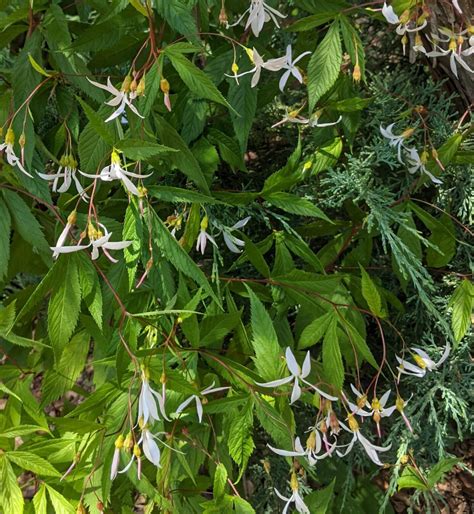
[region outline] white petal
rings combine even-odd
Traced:
[[[296,377],[300,376],[301,372],[300,368],[292,351],[290,347],[286,347],[285,354],[287,366],[292,375]]]
[[[291,405],[301,397],[301,388],[299,385],[298,380],[299,379],[295,378],[292,391],[290,402]]]
[[[271,388],[278,387],[282,385],[287,384],[293,380],[294,380],[294,376],[290,376],[282,379],[279,379],[265,383],[254,382],[258,385],[262,387],[267,387]]]
[[[311,361],[310,352],[308,351],[305,357],[302,367],[301,374],[301,378],[305,378],[310,374],[311,368]]]

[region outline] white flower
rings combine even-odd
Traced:
[[[245,27],[246,31],[250,27],[255,36],[258,37],[263,27],[264,23],[269,21],[271,19],[278,28],[279,26],[278,17],[285,18],[286,16],[268,5],[262,0],[251,0],[250,6],[234,24],[227,26],[232,27],[238,25],[248,12],[249,16]]]
[[[319,123],[319,120],[322,114],[322,111],[317,111],[309,120],[309,121],[308,125],[313,128],[322,128],[332,126],[337,124],[342,120],[342,116],[339,116],[339,117],[335,122]]]
[[[120,91],[113,86],[109,76],[106,85],[88,79],[91,84],[108,92],[114,96],[114,98],[106,103],[108,105],[114,107],[119,107],[104,121],[108,122],[118,117],[124,113],[126,107],[128,106],[132,112],[141,118],[144,118],[132,103],[132,100],[136,97],[136,93],[129,93],[128,91],[131,80],[128,76],[124,81]]]
[[[288,498],[284,496],[275,488],[275,492],[279,498],[286,502],[286,504],[281,514],[287,514],[288,510],[291,503],[294,502],[296,510],[301,514],[311,514],[309,509],[304,502],[299,492],[299,487],[297,477],[294,471],[292,474],[290,484],[292,491],[292,495]]]
[[[60,165],[57,172],[52,174],[45,174],[37,172],[42,179],[49,181],[53,181],[52,190],[54,192],[63,193],[68,191],[74,181],[74,183],[77,191],[83,200],[87,200],[89,198],[81,184],[76,176],[77,168],[77,161],[70,155],[64,155],[60,161]],[[58,187],[58,183],[60,179],[64,179],[62,185]]]
[[[474,73],[474,70],[470,68],[463,58],[474,54],[474,47],[471,46],[465,50],[461,50],[457,45],[455,40],[452,38],[449,44],[448,49],[444,49],[439,46],[435,44],[436,50],[427,53],[426,55],[429,57],[438,57],[449,56],[450,68],[455,77],[458,78],[458,74],[457,65],[459,65],[463,68],[470,73]]]
[[[187,399],[180,404],[176,410],[176,414],[180,413],[194,400],[196,405],[196,409],[198,417],[200,423],[202,422],[203,410],[202,401],[198,395],[192,395]],[[212,383],[212,384],[200,392],[200,396],[205,396],[213,393],[230,389],[230,387],[220,387],[214,388],[215,382]]]
[[[359,426],[352,413],[348,415],[349,428],[341,422],[341,426],[347,431],[353,433],[353,437],[350,443],[348,444],[345,452],[340,452],[337,449],[337,454],[341,457],[345,456],[350,452],[357,441],[361,444],[370,459],[377,465],[382,466],[383,464],[380,460],[377,452],[383,452],[387,451],[391,448],[391,444],[385,447],[378,446],[373,444],[360,433]]]
[[[357,405],[349,401],[347,402],[352,413],[364,417],[373,417],[377,427],[378,436],[381,437],[380,422],[381,418],[391,416],[396,409],[396,405],[386,408],[385,407],[391,392],[390,390],[383,394],[380,400],[375,396],[370,404],[367,400],[367,396],[357,390],[353,384],[351,384],[351,389],[358,399]],[[361,407],[367,407],[368,411],[365,410]]]
[[[386,2],[385,1],[382,9],[382,13],[388,23],[393,24],[398,24],[400,21],[398,16],[395,12],[392,6],[388,6]]]
[[[72,227],[76,223],[77,219],[75,210],[67,217],[67,222],[58,239],[55,246],[50,248],[53,250],[53,258],[57,258],[61,252],[59,250],[60,248],[64,248],[64,243]]]
[[[232,234],[233,231],[243,228],[248,222],[252,218],[249,216],[239,221],[230,227],[223,227],[222,232],[225,243],[231,252],[236,253],[241,253],[242,249],[245,245],[245,242]]]
[[[318,431],[314,428],[312,428],[306,443],[306,448],[303,448],[299,437],[296,437],[294,445],[295,450],[291,451],[275,448],[267,444],[271,451],[281,456],[288,457],[293,457],[302,456],[307,458],[310,465],[314,466],[318,461],[330,456],[335,447],[334,443],[327,452],[320,455],[319,454],[322,448],[322,440]]]
[[[433,371],[439,368],[442,363],[447,359],[450,353],[450,344],[448,343],[439,361],[438,362],[434,362],[425,351],[418,348],[411,348],[414,353],[412,356],[417,365],[414,365],[407,361],[400,358],[397,355],[396,358],[399,363],[398,369],[400,373],[420,377],[424,377],[427,371]]]
[[[396,123],[393,123],[384,128],[380,125],[380,131],[383,136],[389,140],[389,145],[397,148],[398,161],[403,164],[405,163],[402,159],[402,149],[407,149],[404,145],[405,140],[413,134],[413,129],[410,128],[405,130],[402,134],[396,136],[393,132],[393,128]]]
[[[271,128],[274,128],[281,125],[285,123],[293,123],[307,125],[310,120],[299,115],[300,112],[303,107],[297,110],[289,111],[288,107],[285,107],[285,116],[281,120],[274,124]]]
[[[427,169],[423,161],[418,152],[415,148],[410,148],[408,151],[407,160],[409,165],[408,170],[412,175],[418,171],[425,174],[430,178],[433,183],[441,185],[442,181],[436,177],[430,172]]]
[[[324,392],[305,380],[310,373],[311,369],[311,363],[309,350],[307,353],[301,369],[299,366],[293,353],[288,346],[285,353],[287,366],[291,374],[290,376],[265,383],[256,382],[256,384],[262,387],[267,387],[272,388],[293,382],[293,386],[290,403],[291,405],[300,398],[302,392],[299,383],[300,379],[305,384],[317,391],[320,395],[332,401],[337,401],[337,397],[332,396]]]
[[[18,167],[19,170],[26,175],[31,178],[33,178],[25,169],[20,160],[16,155],[14,150],[15,136],[12,128],[10,127],[7,131],[5,137],[5,142],[0,145],[0,152],[5,150],[6,159],[8,163],[13,167]]]
[[[161,421],[158,412],[157,403],[160,411],[163,418],[169,421],[165,411],[165,385],[162,386],[162,394],[160,394],[154,390],[152,388],[149,384],[145,371],[142,372],[142,385],[139,397],[138,410],[138,419],[145,425],[150,419],[152,420]]]
[[[303,82],[303,77],[296,65],[300,60],[311,53],[310,51],[304,52],[298,56],[294,61],[292,58],[292,48],[291,44],[287,46],[286,55],[286,61],[283,68],[287,70],[282,76],[279,83],[279,87],[282,93],[291,74],[298,80],[300,84]]]
[[[271,71],[277,71],[281,70],[284,66],[286,62],[286,55],[282,57],[271,59],[265,62],[263,59],[254,47],[253,50],[247,49],[247,53],[251,61],[254,65],[253,68],[243,73],[230,75],[227,74],[225,75],[231,78],[235,78],[237,80],[241,77],[248,74],[253,73],[253,76],[251,82],[251,87],[255,87],[258,83],[260,79],[261,74],[261,70],[264,69]]]
[[[92,247],[91,258],[95,261],[99,256],[99,247],[111,262],[115,263],[119,262],[109,254],[108,250],[120,250],[125,248],[132,244],[132,241],[128,241],[110,242],[109,240],[112,234],[108,232],[108,231],[104,225],[99,223],[99,225],[103,231],[95,229],[92,224],[89,224],[88,230],[90,242],[88,245],[84,245],[78,244],[74,246],[61,246],[65,239],[65,235],[60,239],[55,247],[50,247],[53,252],[53,257],[57,258],[59,254],[76,252]]]
[[[115,441],[115,446],[112,463],[111,467],[110,478],[113,481],[116,477],[118,472],[118,468],[120,460],[120,451],[123,447],[124,443],[124,437],[120,434]]]
[[[397,410],[399,411],[407,427],[410,431],[412,433],[413,433],[413,429],[409,420],[404,411],[404,407],[409,400],[406,401],[401,398],[402,397],[398,395],[396,399],[395,405]]]
[[[408,19],[408,13],[402,13],[401,19],[394,11],[392,6],[388,6],[385,1],[382,9],[382,13],[388,23],[399,26],[396,29],[397,34],[403,36],[407,32],[416,32],[421,30],[428,24],[425,19],[421,25],[415,24]]]
[[[217,247],[217,245],[213,237],[207,232],[208,224],[208,217],[205,215],[201,221],[200,228],[200,232],[197,239],[196,250],[201,252],[202,255],[204,255],[207,244],[207,241],[210,241],[213,245]]]
[[[463,14],[462,10],[459,4],[459,1],[457,0],[452,0],[452,3],[454,7],[458,12],[459,14]]]
[[[111,163],[102,169],[99,175],[92,175],[80,172],[81,174],[90,178],[99,178],[104,181],[121,180],[125,188],[133,195],[140,196],[140,193],[137,188],[129,178],[129,177],[142,179],[151,176],[151,174],[143,175],[130,172],[123,168],[119,154],[113,149],[111,156]]]

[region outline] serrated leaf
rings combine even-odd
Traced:
[[[71,337],[76,326],[80,311],[81,295],[78,269],[76,256],[72,254],[61,256],[59,260],[61,275],[61,281],[55,287],[48,306],[48,331],[51,342],[55,350],[56,355],[59,356]]]
[[[156,115],[157,130],[160,140],[166,145],[178,151],[168,156],[168,160],[173,164],[200,188],[205,194],[210,194],[209,187],[198,162],[187,145],[178,133],[165,119],[160,116]]]
[[[398,490],[408,488],[412,488],[423,491],[427,491],[428,487],[426,483],[421,479],[419,473],[416,469],[411,466],[406,466],[403,471],[401,476],[397,479]]]
[[[305,497],[304,500],[306,504],[310,510],[311,514],[326,514],[331,503],[334,498],[334,488],[336,480],[337,479],[333,479],[327,487],[314,491]]]
[[[82,171],[92,174],[98,174],[100,165],[106,166],[106,160],[112,149],[111,145],[107,144],[103,139],[97,137],[97,132],[89,122],[79,136],[78,150],[81,168]]]
[[[10,256],[10,244],[11,222],[11,218],[9,212],[5,203],[4,203],[0,197],[0,281],[2,281],[6,276],[8,272],[8,268]]]
[[[154,235],[156,239],[157,246],[173,266],[185,275],[193,280],[219,304],[220,303],[204,274],[192,259],[183,249],[176,240],[170,233],[159,217],[155,214],[153,218]]]
[[[213,101],[232,109],[230,105],[220,92],[207,74],[195,65],[186,57],[181,52],[173,52],[173,45],[171,45],[165,50],[166,56],[170,59],[171,63],[176,70],[180,77],[192,93],[197,97]]]
[[[78,270],[81,293],[84,302],[97,325],[100,329],[102,328],[103,306],[102,292],[97,272],[90,259],[83,253],[77,254]]]
[[[227,483],[227,471],[223,463],[219,463],[216,468],[214,475],[213,490],[213,497],[218,499],[224,496],[225,491],[225,487]]]
[[[61,475],[48,461],[31,452],[16,450],[18,451],[7,452],[6,455],[9,461],[14,463],[24,469],[39,475],[44,476],[60,477]]]
[[[46,485],[49,495],[55,514],[75,514],[75,509],[64,496],[47,484]]]
[[[300,336],[299,344],[298,349],[305,349],[319,342],[323,337],[326,331],[335,317],[333,309],[322,316],[315,319],[310,324],[305,327]]]
[[[177,149],[158,144],[153,142],[140,139],[125,139],[117,143],[115,147],[122,151],[125,156],[133,160],[145,160],[167,153],[177,152]]]
[[[252,88],[250,82],[250,78],[245,77],[239,84],[232,80],[229,90],[229,102],[232,106],[235,112],[231,112],[231,118],[236,136],[239,142],[241,151],[245,153],[247,149],[247,144],[249,135],[255,116],[257,105],[257,98],[258,88]]]
[[[74,386],[76,381],[84,367],[89,350],[89,346],[90,336],[84,331],[82,331],[72,337],[61,353],[60,359],[54,367],[46,372],[42,384],[42,405],[46,405],[60,397]]]
[[[325,215],[323,211],[314,205],[311,201],[286,192],[275,192],[264,196],[269,203],[289,213],[305,216],[313,217],[322,219],[331,223],[331,220]]]
[[[104,142],[111,146],[113,146],[116,140],[115,133],[113,129],[113,126],[105,122],[103,118],[97,111],[92,109],[84,100],[79,97],[76,97],[85,113],[89,122],[90,127],[102,138]]]
[[[380,294],[376,285],[372,280],[370,276],[360,264],[362,294],[368,305],[371,312],[375,315],[382,318],[386,316],[385,312],[382,305],[382,300]]]
[[[458,458],[453,457],[451,458],[445,458],[443,459],[430,469],[427,478],[428,483],[431,488],[435,487],[437,483],[443,480],[444,474],[450,471],[455,466],[462,461]]]
[[[158,13],[162,16],[172,29],[190,39],[197,40],[197,34],[198,32],[195,20],[192,14],[190,7],[181,0],[155,0],[154,4]]]
[[[40,485],[40,486],[33,498],[33,503],[35,511],[35,514],[47,514],[47,508],[46,487],[44,483]]]
[[[3,506],[3,511],[5,514],[9,513],[13,514],[23,514],[24,508],[24,501],[22,492],[17,482],[17,479],[10,463],[5,456],[0,454],[0,488],[1,492],[0,497],[0,505]]]
[[[451,324],[455,340],[458,342],[465,336],[472,323],[472,315],[474,304],[474,287],[468,279],[463,279],[457,287],[450,301],[450,305],[452,308]]]
[[[309,108],[312,112],[316,104],[320,99],[334,84],[339,76],[342,59],[342,48],[340,38],[339,22],[336,19],[331,25],[328,31],[322,41],[318,46],[312,56],[308,65],[308,86]]]
[[[139,104],[138,109],[141,115],[147,117],[151,112],[159,91],[160,91],[160,70],[159,66],[162,61],[160,56],[155,62],[145,76],[146,85],[145,89],[144,94],[139,100]]]
[[[337,320],[334,318],[331,323],[326,332],[323,340],[322,357],[323,368],[325,375],[338,390],[342,389],[344,378],[344,369],[337,331]]]
[[[239,475],[237,479],[237,483],[239,481],[247,465],[249,459],[255,447],[252,436],[253,418],[253,401],[250,399],[246,406],[242,409],[231,423],[227,442],[229,450],[229,454],[239,467]]]
[[[9,210],[15,229],[25,241],[31,245],[34,252],[39,254],[44,263],[49,267],[52,261],[50,248],[46,240],[41,227],[34,215],[31,212],[30,208],[20,196],[14,192],[4,189],[2,193]]]
[[[0,434],[0,438],[14,438],[22,436],[27,435],[40,431],[44,433],[48,433],[47,432],[44,427],[37,425],[30,425],[24,424],[26,425],[20,425],[3,430]]]
[[[251,310],[252,344],[255,353],[254,362],[257,370],[264,381],[269,381],[279,377],[279,373],[281,361],[281,349],[271,318],[262,303],[251,289],[247,286],[247,290],[250,298]]]
[[[143,15],[143,16],[148,17],[148,13],[145,7],[140,1],[141,0],[129,0],[130,5],[131,5],[139,12]]]

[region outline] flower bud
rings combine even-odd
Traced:
[[[401,136],[405,139],[406,139],[412,136],[415,130],[414,128],[408,128],[402,132]]]
[[[271,466],[270,462],[266,459],[262,461],[263,466],[265,471],[270,476]]]
[[[254,63],[254,54],[252,49],[245,47],[245,52],[246,50],[247,55],[252,63],[253,65]]]
[[[381,417],[381,416],[379,412],[380,411],[375,411],[373,415],[373,418],[376,424],[380,423]]]
[[[143,75],[139,82],[137,87],[136,92],[138,96],[143,96],[145,92],[145,88],[146,82],[145,75]]]
[[[169,94],[170,89],[170,85],[167,79],[164,78],[160,80],[160,87],[161,91],[165,94]]]
[[[451,37],[448,47],[449,50],[455,52],[457,49],[457,44],[455,39]]]
[[[104,510],[104,506],[102,502],[100,501],[99,501],[96,506],[100,513],[101,511],[101,514]]]
[[[306,442],[306,446],[308,449],[315,450],[316,446],[316,435],[315,430],[312,430]]]
[[[399,18],[401,24],[407,24],[410,18],[410,13],[408,9],[406,9],[401,15]]]
[[[359,429],[359,425],[353,414],[349,414],[347,419],[348,419],[349,428],[354,432],[358,431]]]
[[[294,490],[294,492],[298,491],[299,487],[297,476],[295,472],[293,470],[290,481],[290,486],[293,492]]]
[[[125,438],[123,444],[123,448],[127,451],[131,450],[134,444],[133,441],[132,433],[130,431]]]
[[[124,446],[124,438],[122,434],[121,434],[116,438],[115,443],[115,448],[120,449]]]
[[[21,135],[20,135],[18,143],[19,143],[20,147],[24,148],[26,144],[26,136],[24,132],[23,131]]]
[[[77,221],[77,214],[76,210],[73,210],[69,215],[67,219],[67,223],[71,225],[75,225]]]
[[[365,405],[367,401],[367,397],[366,395],[362,395],[362,396],[358,398],[356,403],[359,408],[362,409]]]
[[[200,225],[201,230],[206,231],[208,227],[208,219],[207,215],[202,218]]]
[[[13,129],[10,127],[9,127],[6,134],[5,139],[5,143],[8,145],[13,145],[15,141],[15,135]]]
[[[121,160],[119,155],[118,152],[114,149],[111,154],[111,163],[114,164],[121,164]]]
[[[137,90],[138,85],[136,80],[135,78],[135,76],[130,84],[130,92],[135,93]]]
[[[427,150],[426,149],[421,153],[420,157],[420,161],[425,165],[429,158],[429,154]]]
[[[142,453],[140,448],[138,444],[135,444],[133,448],[133,453],[135,457],[140,458]]]
[[[407,464],[409,460],[409,456],[405,454],[406,455],[402,455],[400,459],[400,463],[404,465]]]
[[[457,44],[458,46],[462,46],[464,42],[464,39],[462,35],[460,34],[459,33],[457,40]]]
[[[220,24],[224,26],[228,24],[228,17],[224,6],[223,6],[220,11],[218,19]]]
[[[397,397],[395,403],[396,409],[400,412],[402,412],[405,404],[405,402],[402,397],[398,396]]]
[[[438,153],[436,149],[434,148],[432,148],[431,153],[434,159],[437,160],[438,160]]]
[[[354,82],[360,82],[361,78],[361,70],[359,64],[356,64],[354,67],[352,75]]]
[[[122,84],[121,91],[124,92],[129,92],[132,82],[132,77],[129,75],[127,75],[124,80]]]
[[[239,67],[236,62],[233,62],[231,69],[234,74],[237,74],[239,70]]]
[[[80,502],[77,507],[76,512],[76,514],[87,514],[87,512],[82,502]]]
[[[163,371],[160,378],[160,383],[162,384],[166,384],[167,380],[166,373]]]

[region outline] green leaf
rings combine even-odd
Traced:
[[[75,255],[72,254],[60,256],[59,261],[61,280],[56,284],[48,306],[48,331],[51,342],[55,350],[56,355],[59,356],[71,337],[76,326],[80,311],[81,297],[77,259]]]
[[[288,27],[287,31],[296,32],[307,31],[317,27],[323,25],[332,20],[337,16],[337,12],[323,12],[300,19]]]
[[[197,97],[213,101],[232,109],[231,105],[226,100],[207,74],[195,65],[181,53],[173,51],[173,44],[166,48],[165,53],[170,60],[180,77],[192,93]]]
[[[75,514],[75,509],[64,496],[47,484],[46,485],[49,495],[55,514]]]
[[[31,54],[28,54],[28,57],[31,65],[37,72],[46,77],[51,77],[52,75],[44,70],[44,69],[34,58]]]
[[[321,172],[331,168],[336,164],[342,152],[343,144],[341,138],[338,137],[321,147],[316,151],[312,159],[313,165],[311,169],[311,174],[316,175]]]
[[[224,203],[210,196],[191,190],[168,186],[152,186],[147,188],[148,194],[164,202],[175,203],[183,203],[202,204],[204,205],[209,204],[211,205]]]
[[[176,240],[170,233],[168,229],[155,213],[152,219],[154,232],[158,247],[163,254],[174,267],[185,275],[193,280],[200,286],[219,304],[220,303],[204,274],[192,259],[183,249]]]
[[[232,496],[232,499],[235,513],[238,514],[255,514],[255,510],[254,509],[247,501],[242,498],[238,496]]]
[[[165,153],[176,152],[179,150],[172,148],[149,141],[138,139],[126,139],[117,143],[115,147],[122,151],[127,158],[134,160],[147,160]]]
[[[79,137],[78,152],[82,171],[92,174],[99,174],[100,166],[106,166],[106,159],[112,150],[111,145],[107,144],[102,138],[98,138],[96,131],[90,122],[89,122],[81,133]]]
[[[378,288],[372,280],[370,276],[360,264],[361,278],[362,294],[368,305],[370,310],[374,315],[382,318],[386,316],[386,313],[382,305],[382,300]]]
[[[61,475],[48,461],[31,452],[17,450],[12,452],[7,452],[6,457],[12,462],[24,469],[39,475],[47,476],[60,477]]]
[[[458,342],[465,336],[471,325],[472,315],[474,304],[474,286],[468,279],[464,279],[458,285],[449,303],[452,308],[451,324],[455,340]]]
[[[155,0],[154,5],[157,11],[165,20],[173,30],[185,36],[189,39],[196,40],[198,39],[197,34],[198,32],[195,20],[190,7],[181,0]]]
[[[130,5],[131,5],[139,12],[143,15],[143,16],[148,17],[148,13],[147,10],[140,0],[129,0]]]
[[[264,381],[269,381],[278,378],[281,365],[281,350],[275,330],[271,318],[262,303],[251,289],[247,285],[247,290],[250,298],[251,308],[252,343],[255,353],[254,362],[257,370]]]
[[[305,327],[300,336],[299,344],[298,349],[305,349],[318,343],[323,337],[333,320],[336,316],[334,311],[330,310],[322,316],[318,317]]]
[[[445,474],[446,473],[452,470],[452,468],[462,461],[461,460],[453,457],[454,458],[445,458],[432,467],[428,474],[427,479],[430,488],[434,488],[438,483],[442,481]]]
[[[33,215],[29,207],[19,195],[12,191],[4,189],[2,193],[11,215],[15,229],[25,242],[29,243],[32,247],[34,252],[39,254],[44,263],[49,267],[52,261],[50,248],[45,238],[40,225],[37,220]]]
[[[331,25],[324,38],[313,54],[308,65],[308,86],[309,108],[312,112],[316,104],[320,99],[334,84],[339,76],[342,59],[342,51],[339,28],[339,23],[336,19]]]
[[[314,491],[305,497],[304,500],[306,504],[310,510],[311,514],[326,514],[331,502],[334,498],[334,488],[336,479],[333,479],[329,485],[325,488]]]
[[[401,476],[397,479],[398,490],[408,488],[412,488],[423,491],[427,491],[429,488],[425,482],[420,478],[420,474],[416,469],[411,466],[406,466],[403,471]]]
[[[0,434],[0,438],[14,438],[22,436],[27,435],[40,431],[43,433],[48,433],[44,427],[37,425],[30,425],[24,424],[26,425],[20,425],[3,430]]]
[[[77,379],[84,368],[89,350],[89,346],[90,336],[84,331],[82,331],[72,337],[68,344],[64,348],[62,352],[58,363],[51,369],[46,372],[42,384],[42,405],[44,406],[57,399],[73,387]]]
[[[184,141],[178,133],[165,119],[156,114],[155,119],[157,123],[157,130],[160,140],[167,146],[178,151],[168,156],[169,161],[181,171],[201,189],[206,194],[210,195],[209,187],[198,162]]]
[[[1,492],[0,497],[0,505],[3,506],[3,512],[6,514],[23,514],[24,508],[24,501],[22,492],[17,482],[17,479],[10,463],[7,459],[5,455],[0,454],[0,488]]]
[[[331,220],[317,207],[309,200],[297,196],[290,193],[282,192],[275,192],[268,195],[264,195],[264,198],[271,204],[287,212],[303,216],[308,216],[323,219],[326,221],[331,222]]]
[[[239,475],[237,481],[239,481],[247,465],[249,459],[255,447],[252,437],[253,419],[253,401],[249,400],[247,404],[237,415],[233,416],[232,423],[230,423],[228,441],[229,454],[239,467]]]
[[[158,94],[160,90],[160,72],[159,70],[160,58],[155,61],[155,62],[145,76],[146,85],[145,89],[144,94],[139,100],[138,110],[142,116],[147,117],[151,112],[156,99]]]
[[[344,369],[337,331],[337,322],[334,317],[327,330],[323,340],[322,359],[324,374],[338,390],[341,390],[344,382]]]
[[[223,463],[219,463],[216,468],[214,475],[213,492],[213,497],[217,499],[223,497],[225,493],[225,487],[227,483],[227,471]]]
[[[233,170],[237,170],[246,171],[246,167],[242,152],[237,141],[230,137],[225,133],[214,128],[210,128],[208,137],[209,141],[217,146],[222,160],[229,164]]]
[[[33,503],[35,511],[35,514],[47,514],[47,504],[46,491],[46,487],[44,483],[42,483],[33,498]]]
[[[77,256],[78,270],[80,286],[83,300],[94,320],[99,328],[102,328],[103,306],[102,292],[97,272],[89,257],[85,254],[81,252]]]
[[[108,145],[113,146],[116,140],[115,133],[110,123],[106,123],[102,116],[95,110],[90,107],[84,100],[77,96],[76,97],[85,113],[89,121],[90,126]]]
[[[258,88],[252,88],[250,82],[250,78],[244,77],[239,84],[232,80],[229,90],[229,102],[232,106],[235,112],[231,112],[231,119],[233,124],[234,130],[240,145],[241,150],[244,154],[247,149],[247,144],[249,135],[255,116],[257,105],[257,98]]]

